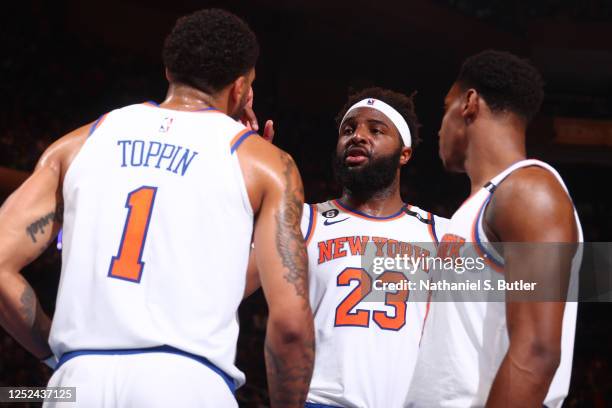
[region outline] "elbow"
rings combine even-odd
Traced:
[[[540,378],[550,380],[552,379],[561,361],[561,356],[560,341],[543,341],[533,340],[526,344],[524,355],[525,359],[523,366]]]
[[[534,354],[535,357],[539,363],[539,368],[542,373],[548,377],[552,378],[560,364],[561,358],[561,351],[559,346],[537,345]]]
[[[272,337],[279,343],[288,345],[291,344],[301,344],[311,342],[314,337],[314,328],[312,314],[309,308],[298,316],[290,313],[285,313],[280,316],[275,316],[271,314],[268,320],[268,335]]]

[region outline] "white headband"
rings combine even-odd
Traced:
[[[411,147],[411,134],[407,123],[400,113],[396,111],[393,107],[378,99],[368,98],[369,99],[364,99],[356,103],[350,107],[342,119],[341,124],[342,124],[350,112],[357,108],[366,107],[378,110],[390,119],[397,129],[406,147]]]

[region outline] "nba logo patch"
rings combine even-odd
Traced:
[[[163,132],[164,133],[168,132],[169,129],[172,124],[173,120],[173,118],[171,117],[165,117],[162,121],[161,126],[160,124],[159,132]]]
[[[375,102],[374,99],[368,99],[367,102],[368,105],[374,105]]]

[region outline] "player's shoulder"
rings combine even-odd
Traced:
[[[308,217],[322,219],[332,219],[338,216],[342,212],[338,206],[335,202],[337,200],[327,200],[327,201],[315,203],[304,203],[304,217]],[[348,213],[345,215],[350,216]]]
[[[517,205],[524,209],[530,208],[534,210],[541,209],[545,212],[548,207],[563,204],[572,206],[569,194],[558,172],[549,165],[543,162],[536,161],[531,165],[519,168],[513,171],[499,183],[493,195],[492,202],[493,206],[497,207],[501,206],[511,208],[518,208]]]
[[[434,213],[423,209],[417,206],[410,204],[405,205],[407,215],[411,215],[420,220],[430,220],[435,223],[444,224],[450,221],[446,218],[445,218]]]
[[[338,211],[331,203],[331,201],[324,201],[326,202],[313,203],[309,203],[305,202],[303,206],[302,218],[311,222],[318,218],[324,217],[323,214],[328,215],[330,211]]]
[[[274,197],[286,196],[291,193],[300,200],[300,206],[303,201],[303,187],[299,172],[292,156],[265,140],[256,133],[246,128],[235,137],[238,141],[234,146],[239,143],[237,147],[232,147],[232,154],[237,156],[244,180],[254,209],[259,208],[257,203],[261,203],[265,196]]]
[[[560,177],[556,171],[551,166],[534,165],[532,166],[519,168],[508,175],[504,181],[499,185],[498,189],[504,189],[508,191],[512,191],[518,193],[534,193],[533,188],[540,189],[563,190]]]
[[[513,171],[497,185],[486,211],[484,221],[493,234],[503,241],[525,241],[547,239],[552,235],[562,230],[575,233],[575,210],[570,196],[559,174],[550,166],[537,161],[534,165],[524,166]],[[561,241],[566,238],[555,238]],[[559,226],[568,227],[564,229]]]
[[[405,211],[409,217],[405,217],[405,219],[418,221],[421,225],[425,224],[429,230],[435,242],[437,242],[446,232],[450,223],[450,219],[438,215],[410,204],[406,204]]]
[[[284,180],[291,178],[299,177],[299,172],[292,156],[288,153],[262,138],[259,134],[245,127],[243,131],[238,132],[232,141],[233,147],[233,152],[237,151],[241,164],[248,170],[265,178]],[[239,140],[244,139],[237,148],[235,140]]]
[[[316,203],[312,203],[308,204],[318,215],[323,216],[329,216],[333,214],[335,217],[339,212],[338,208],[333,204],[333,200],[327,200],[327,201]]]
[[[316,203],[305,203],[303,209],[301,227],[307,244],[318,229],[315,227],[322,222],[325,223],[327,219],[332,219],[337,216],[340,212],[333,203],[333,200]]]

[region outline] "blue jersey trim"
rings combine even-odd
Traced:
[[[234,381],[230,376],[207,359],[205,357],[186,352],[167,345],[157,347],[134,349],[99,350],[77,350],[65,353],[60,357],[55,370],[59,369],[62,365],[73,358],[84,355],[125,355],[147,353],[156,353],[161,352],[179,355],[193,359],[203,364],[222,377],[232,393],[235,393],[235,389],[236,389]]]
[[[435,215],[431,213],[428,213],[428,216],[431,223],[430,226],[433,237],[435,241],[435,244],[439,244],[439,240],[438,235],[436,231],[436,228]]]
[[[57,242],[56,246],[57,250],[61,251],[63,247],[63,227],[59,232],[57,238]]]
[[[257,133],[254,131],[249,131],[242,135],[231,147],[231,153],[233,154],[241,144],[247,138],[252,135]]]
[[[304,406],[304,408],[342,408],[342,407],[324,404],[319,403],[307,402],[306,402]]]
[[[504,269],[504,264],[499,262],[496,258],[496,256],[489,252],[486,248],[482,243],[479,233],[479,229],[478,227],[485,209],[491,198],[490,195],[482,206],[478,215],[477,220],[474,226],[474,235],[476,239],[476,242],[478,246],[491,262],[498,267]]]
[[[315,210],[311,204],[307,204],[309,208],[310,212],[308,226],[306,233],[306,235],[304,237],[304,241],[308,241],[309,238],[312,233],[313,222],[314,216],[314,212]]]
[[[373,216],[352,208],[347,205],[344,203],[339,199],[335,200],[335,201],[340,207],[346,211],[354,213],[362,216],[367,218],[374,219],[382,220],[389,219],[396,217],[403,214],[405,206],[405,205],[397,212],[394,214],[387,216],[381,217],[377,216]]]
[[[102,114],[93,124],[90,128],[88,135],[89,138],[92,134],[93,134],[100,122],[104,117],[107,114]]]

